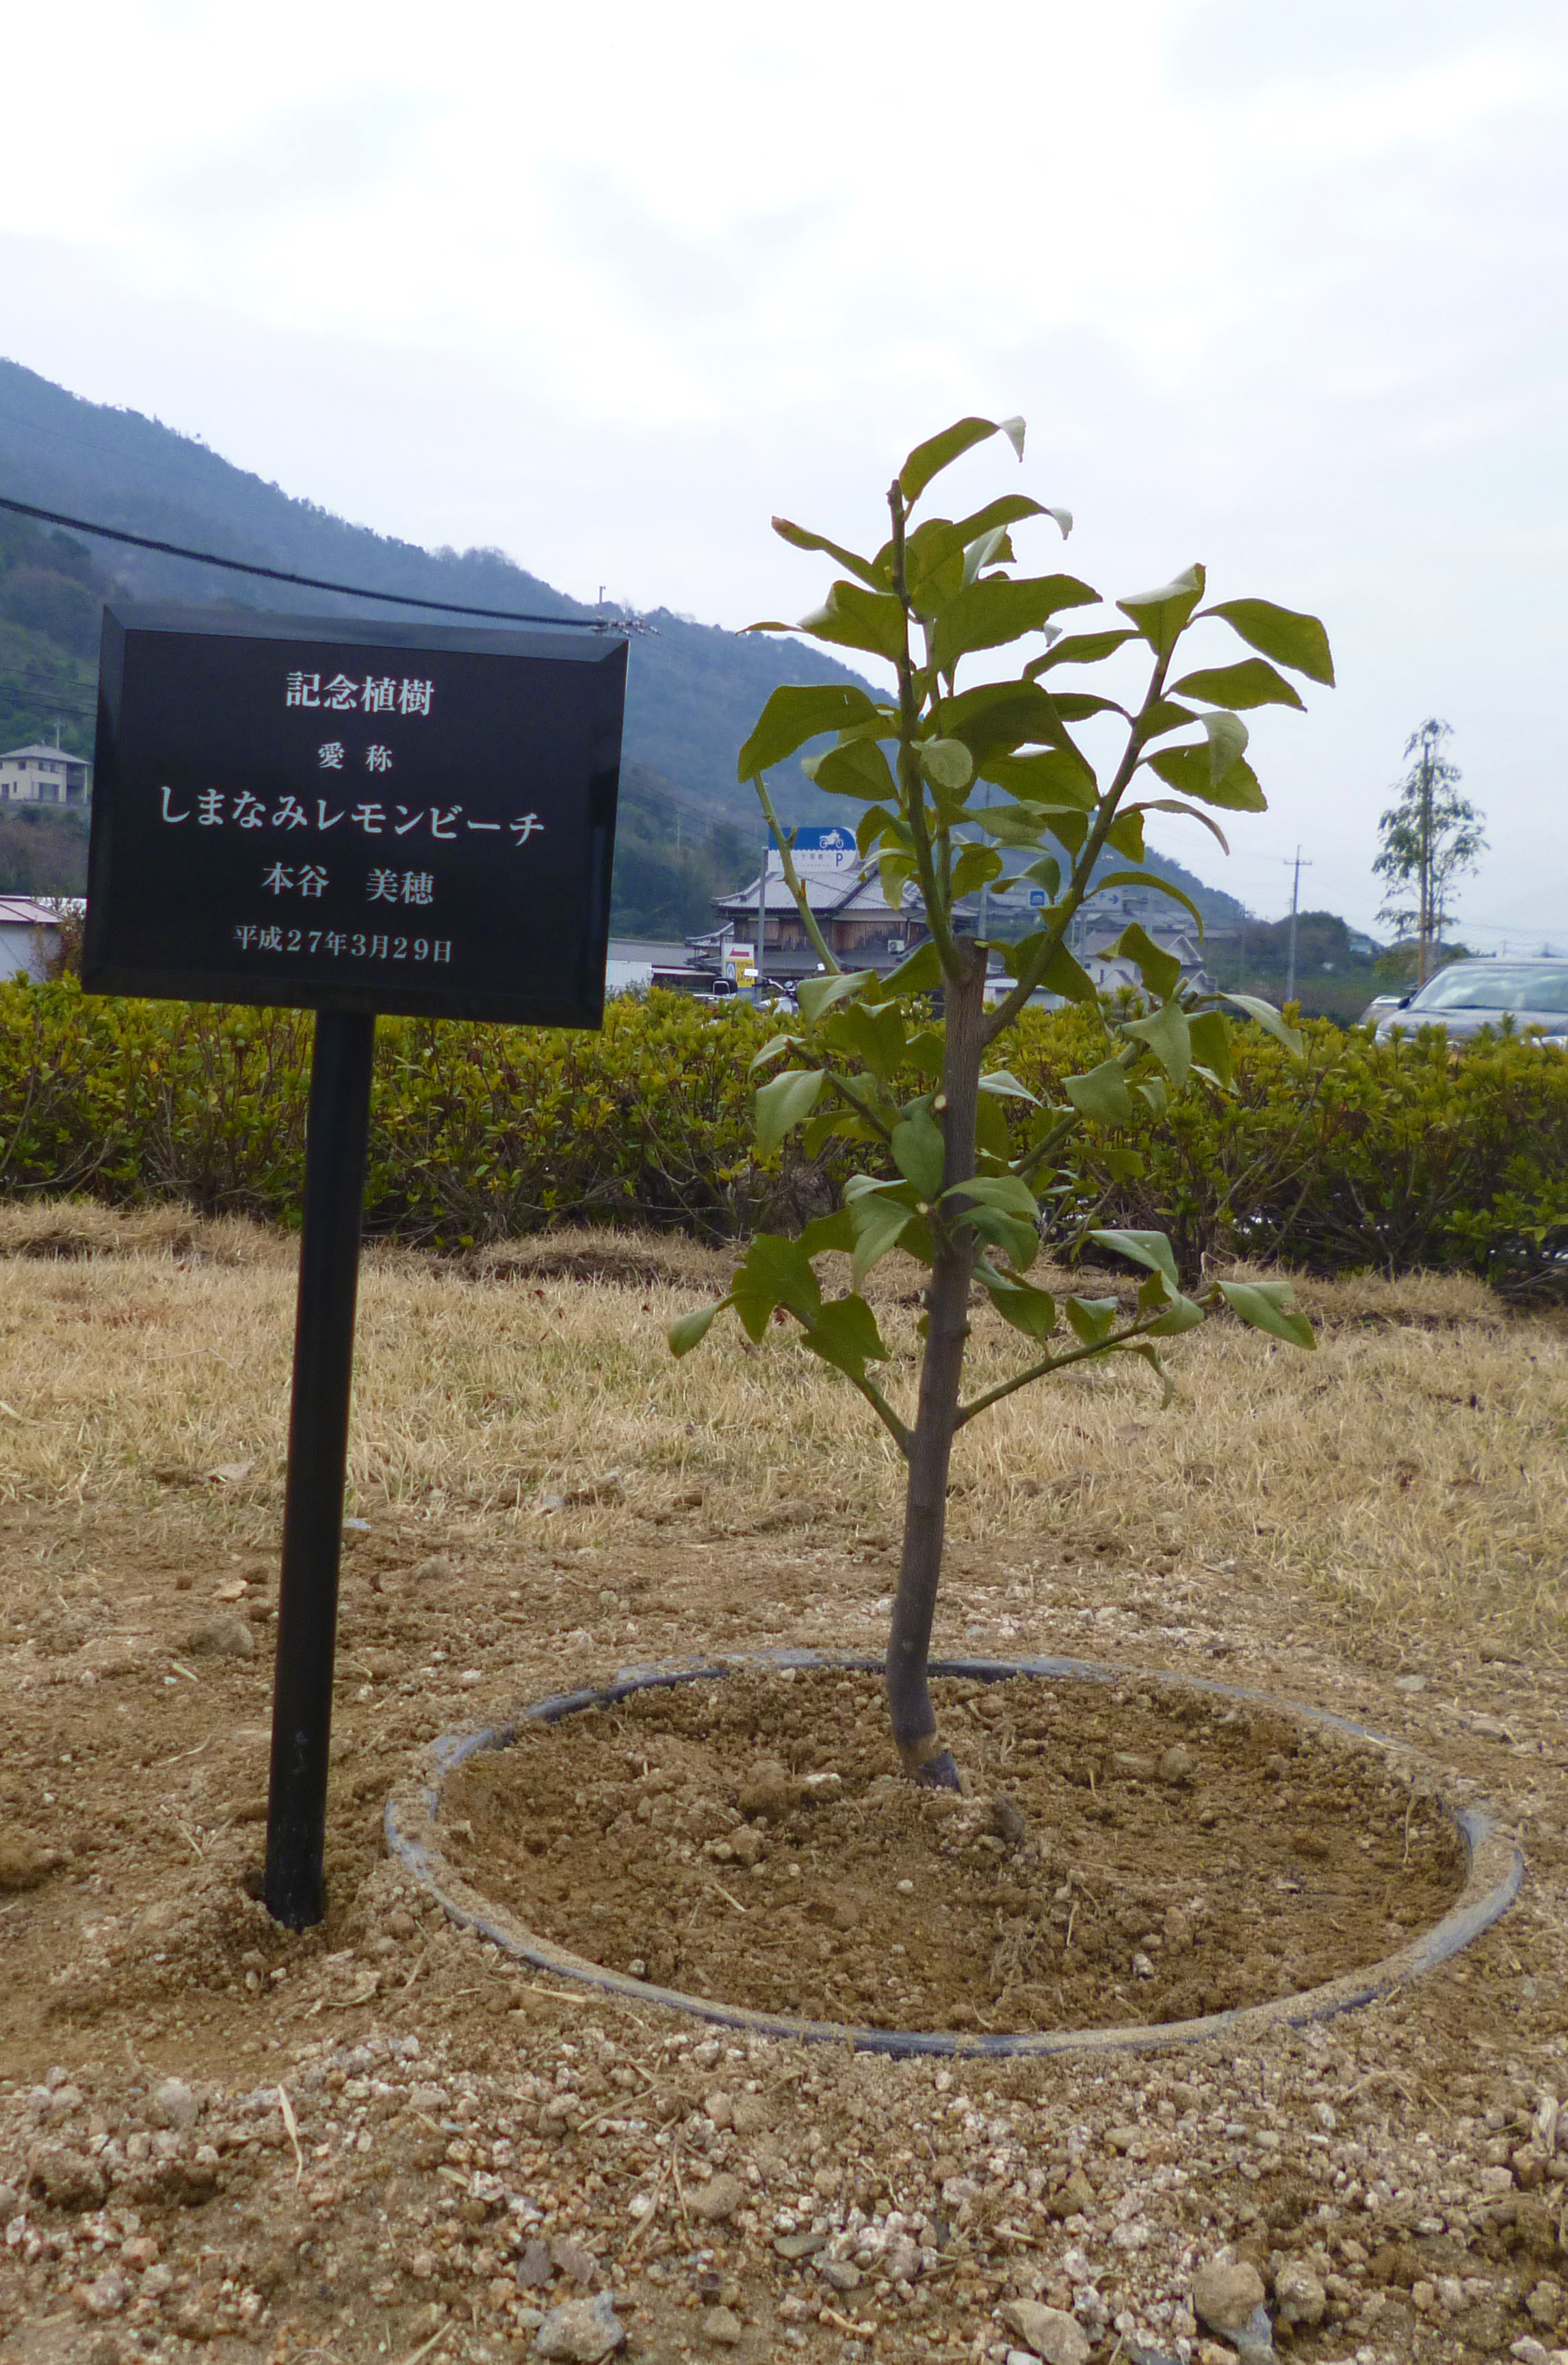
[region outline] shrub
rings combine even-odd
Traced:
[[[1250,1026],[1233,1033],[1234,1096],[1186,1095],[1164,1120],[1117,1129],[1086,1123],[1075,1142],[1064,1196],[1047,1204],[1047,1240],[1055,1255],[1071,1257],[1091,1228],[1164,1229],[1189,1280],[1209,1261],[1238,1256],[1315,1271],[1442,1269],[1470,1272],[1519,1295],[1562,1288],[1568,1229],[1568,1054],[1504,1037],[1452,1050],[1436,1031],[1382,1047],[1326,1022],[1307,1022],[1301,1062]],[[393,1020],[379,1026],[369,1202],[374,1230],[441,1247],[492,1242],[567,1220],[672,1226],[709,1238],[734,1237],[766,1222],[788,1230],[834,1203],[842,1173],[830,1158],[754,1160],[746,1066],[772,1023],[743,1005],[714,1014],[679,996],[658,993],[611,1003],[602,1037]],[[0,986],[0,1194],[85,1194],[117,1205],[171,1201],[289,1223],[298,1212],[311,1020],[300,1013],[87,998],[70,981]],[[1098,1026],[1090,1012],[1025,1012],[1013,1038],[1014,1072],[1043,1099],[1083,1066]]]

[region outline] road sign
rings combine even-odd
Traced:
[[[621,638],[476,631],[147,608],[106,612],[84,970],[89,990],[180,998],[595,1027],[601,1019],[626,653]]]
[[[278,1921],[300,1928],[323,1918],[326,1799],[355,1309],[376,1013],[598,1027],[601,1020],[627,644],[619,637],[485,632],[160,609],[105,612],[83,982],[91,991],[314,1008],[318,1012],[311,1069],[274,1703],[264,1901]]]

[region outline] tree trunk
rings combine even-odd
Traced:
[[[949,1464],[969,1327],[968,1313],[975,1254],[972,1240],[937,1245],[927,1297],[928,1326],[908,1475],[901,1573],[891,1624],[886,1675],[894,1740],[905,1772],[929,1787],[958,1788],[958,1767],[939,1736],[925,1671],[943,1558]],[[969,1181],[974,1171],[986,955],[980,947],[961,939],[966,971],[959,981],[947,983],[941,1116],[945,1138],[944,1188]]]

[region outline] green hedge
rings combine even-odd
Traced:
[[[1189,1279],[1211,1258],[1242,1256],[1319,1272],[1465,1270],[1516,1294],[1560,1293],[1568,1278],[1568,1053],[1510,1036],[1452,1048],[1437,1030],[1377,1046],[1365,1029],[1306,1021],[1302,1061],[1253,1026],[1235,1032],[1235,1093],[1188,1093],[1158,1126],[1151,1115],[1125,1134],[1089,1126],[1078,1139],[1072,1185],[1053,1222],[1057,1246],[1070,1249],[1090,1224],[1166,1230]],[[1025,1026],[1014,1070],[1046,1097],[1059,1077],[1102,1055],[1092,1020],[1077,1011]]]
[[[1120,1134],[1086,1127],[1051,1223],[1053,1249],[1070,1254],[1091,1224],[1167,1229],[1189,1276],[1208,1258],[1244,1255],[1315,1270],[1445,1268],[1470,1271],[1518,1290],[1553,1288],[1568,1249],[1568,1054],[1506,1038],[1452,1052],[1439,1034],[1388,1047],[1316,1020],[1299,1064],[1255,1028],[1238,1030],[1234,1096],[1189,1093],[1166,1119]],[[749,1059],[773,1024],[745,1006],[722,1013],[664,993],[611,1002],[602,1035],[391,1020],[379,1026],[368,1204],[373,1228],[448,1247],[493,1241],[567,1219],[679,1226],[712,1237],[794,1222],[831,1203],[840,1172],[830,1163],[757,1166],[751,1154]],[[207,1214],[232,1211],[289,1222],[298,1204],[311,1019],[301,1014],[88,998],[70,981],[0,987],[0,1194],[84,1193],[118,1205],[178,1198]],[[1008,1048],[1014,1071],[1043,1095],[1101,1056],[1091,1015],[1029,1013]]]

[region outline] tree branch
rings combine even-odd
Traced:
[[[824,940],[793,862],[791,842],[779,824],[762,776],[757,774],[752,780],[770,832],[779,847],[784,879],[797,906],[807,935],[824,969],[834,974],[843,974],[842,966]],[[764,924],[758,921],[759,941],[756,952],[756,976],[759,986],[762,979],[763,947],[760,940]],[[766,913],[766,874],[762,884],[762,908]]]
[[[1081,1362],[1104,1355],[1145,1335],[1141,1327],[1136,1323],[1131,1328],[1106,1339],[1080,1347],[1055,1357],[1047,1357],[973,1400],[958,1411],[956,1428],[961,1428],[989,1407],[1042,1377]]]

